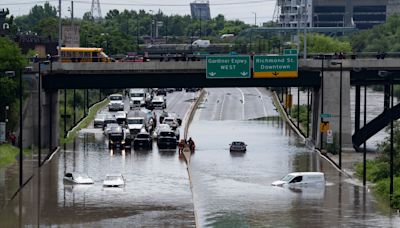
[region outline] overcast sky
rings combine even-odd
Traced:
[[[214,17],[219,14],[223,14],[228,19],[238,19],[250,24],[254,24],[256,14],[257,24],[259,25],[263,22],[271,20],[273,16],[276,0],[210,0],[210,6],[211,16]],[[103,16],[111,9],[125,10],[123,9],[134,10],[144,9],[147,11],[152,10],[156,13],[159,9],[168,15],[177,14],[181,15],[190,14],[190,8],[189,4],[195,0],[168,0],[164,1],[158,0],[99,0],[101,5],[101,10]],[[46,1],[36,0],[0,0],[0,8],[9,8],[11,14],[18,16],[28,14],[30,9],[36,4],[42,5]],[[83,14],[91,9],[91,4],[92,0],[74,0],[74,17],[82,17]],[[71,4],[71,1],[62,0],[62,17],[70,17],[70,13],[68,12],[68,8]],[[49,0],[51,5],[58,6],[58,0]]]

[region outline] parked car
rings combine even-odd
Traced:
[[[122,174],[107,174],[103,182],[103,186],[106,187],[124,187],[125,185],[125,180]]]
[[[94,182],[87,174],[71,173],[65,173],[63,180],[64,178],[64,180],[74,184],[93,184]]]
[[[279,180],[272,183],[273,186],[288,186],[292,187],[311,186],[316,186],[320,185],[325,186],[325,180],[324,173],[320,172],[294,172],[288,174]]]
[[[109,137],[109,134],[112,128],[114,128],[120,126],[118,123],[110,123],[106,125],[103,133],[106,137]]]
[[[172,131],[171,127],[167,124],[159,124],[156,128],[153,134],[153,138],[158,138],[158,134],[159,135],[161,131]]]
[[[159,149],[173,149],[177,147],[177,141],[175,133],[171,130],[163,130],[159,132],[157,139],[157,145]]]
[[[152,147],[152,139],[149,133],[143,129],[140,133],[136,135],[135,139],[133,141],[133,145],[134,149],[142,148],[147,149],[151,149]]]
[[[170,116],[164,118],[162,123],[164,124],[168,124],[171,128],[173,130],[174,130],[179,127],[179,125],[177,119],[174,117],[168,117]]]
[[[166,107],[166,101],[164,97],[165,96],[155,96],[152,100],[152,107],[154,108],[158,108],[165,109]]]
[[[200,90],[200,88],[185,88],[185,91],[188,92],[195,92]]]
[[[109,149],[120,148],[125,148],[125,137],[126,137],[124,129],[120,126],[114,126],[116,127],[112,127],[108,133],[109,145]]]
[[[246,152],[247,148],[247,146],[244,142],[238,141],[233,141],[230,145],[230,152]]]
[[[106,119],[107,114],[103,113],[99,113],[95,116],[94,123],[94,128],[103,128],[105,119]]]
[[[156,95],[158,96],[162,96],[160,95],[166,96],[167,94],[167,89],[161,88],[160,88],[156,91]]]
[[[115,117],[117,121],[118,124],[123,125],[126,121],[126,119],[127,115],[125,111],[118,111],[115,115]]]
[[[108,124],[109,124],[113,123],[118,124],[116,117],[113,115],[110,114],[106,115],[106,116],[103,122],[103,129],[104,131]]]
[[[124,110],[124,106],[123,97],[121,94],[113,94],[109,96],[110,102],[108,106],[109,111],[122,111]]]

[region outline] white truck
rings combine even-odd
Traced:
[[[146,106],[146,100],[147,102],[150,98],[150,94],[144,89],[130,89],[129,93],[130,101],[130,109],[142,107]]]

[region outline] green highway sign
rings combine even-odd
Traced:
[[[239,55],[237,56],[207,56],[206,59],[207,64],[206,67],[206,78],[211,79],[234,78],[251,78],[250,60],[250,56],[243,56]]]
[[[335,115],[326,113],[322,113],[324,114],[320,114],[320,118],[328,118],[335,117]]]
[[[253,61],[253,77],[256,78],[294,78],[298,77],[298,55],[274,56],[259,56],[254,56]]]
[[[298,55],[298,53],[297,49],[284,49],[283,54],[284,55]]]

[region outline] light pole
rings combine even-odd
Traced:
[[[256,14],[257,16],[256,12],[251,12],[254,14],[254,18],[255,22],[254,21],[254,26],[257,27],[257,18]]]
[[[342,164],[342,79],[343,63],[341,62],[331,62],[332,65],[340,65],[340,81],[339,102],[339,140],[339,167],[341,170]]]
[[[137,13],[136,16],[136,27],[137,25],[136,32],[136,51],[138,54],[139,50],[139,13]]]
[[[153,10],[149,10],[150,13],[151,11],[151,20],[150,31],[151,43],[153,43],[153,29],[154,19],[154,15],[153,17],[154,12]]]
[[[378,76],[381,77],[386,77],[390,76],[389,80],[390,86],[390,114],[390,120],[391,118],[390,127],[390,165],[389,169],[390,183],[390,202],[391,204],[393,199],[394,185],[394,133],[393,108],[394,102],[393,98],[394,92],[394,85],[393,87],[394,80],[392,72],[384,71],[378,71]]]
[[[305,17],[304,18],[304,35],[303,42],[304,46],[303,55],[303,59],[307,59],[307,29],[308,25],[307,20],[308,22],[307,8],[308,10],[307,5],[307,0],[305,0],[305,4],[303,13]]]

